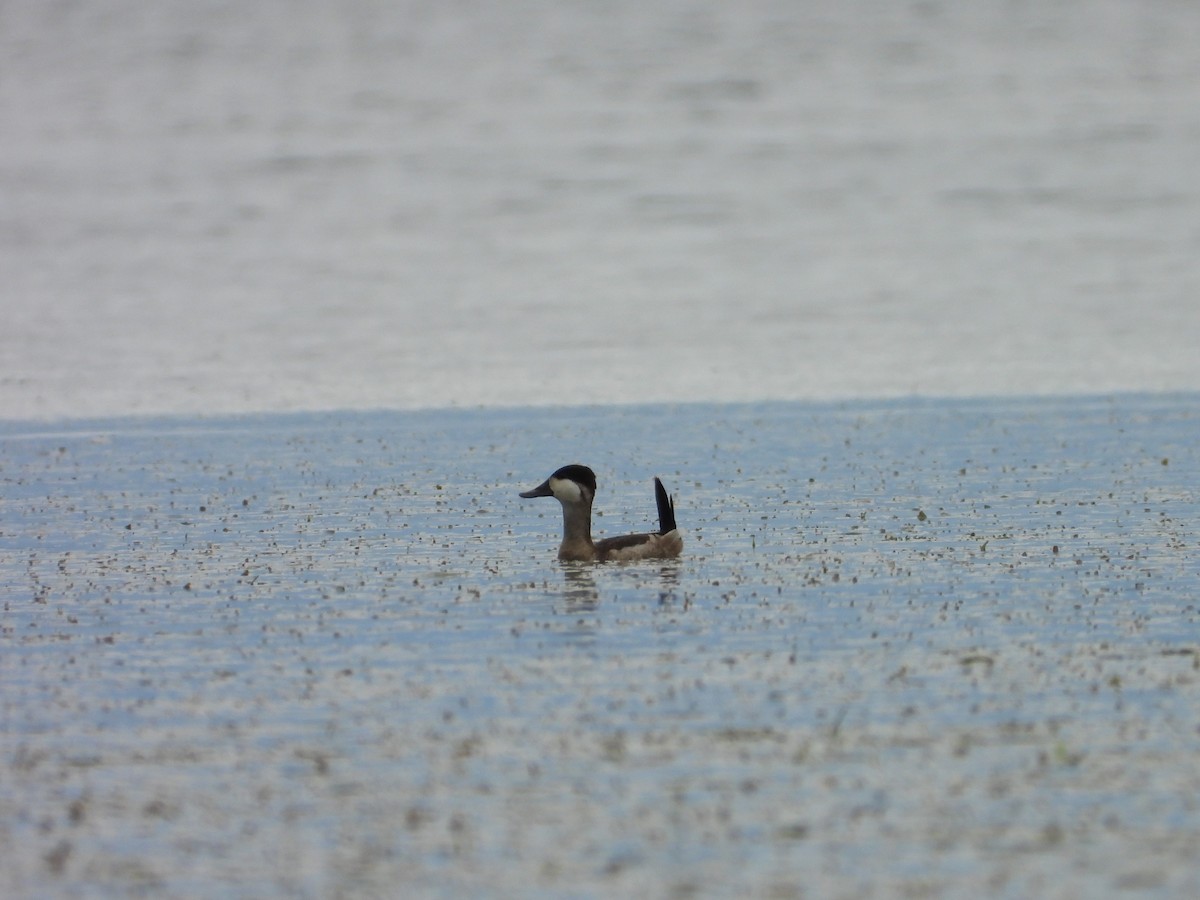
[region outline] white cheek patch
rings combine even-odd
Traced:
[[[559,479],[551,478],[549,484],[553,495],[562,502],[567,503],[578,503],[582,498],[582,492],[580,486],[575,482],[569,479]]]

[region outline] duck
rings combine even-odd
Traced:
[[[673,496],[669,495],[658,477],[653,478],[659,518],[659,531],[624,535],[594,541],[591,534],[591,511],[597,488],[596,475],[590,467],[571,463],[558,469],[537,487],[521,492],[519,496],[527,499],[553,496],[562,504],[564,535],[557,555],[560,561],[596,562],[678,558],[682,552],[683,540],[675,520]]]

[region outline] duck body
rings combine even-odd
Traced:
[[[558,554],[559,561],[603,562],[677,558],[682,551],[683,541],[675,522],[673,501],[658,478],[654,480],[660,527],[658,531],[612,537],[594,541],[591,535],[591,513],[597,485],[594,472],[586,466],[573,464],[559,469],[540,485],[519,495],[524,498],[553,496],[562,504],[564,531]]]

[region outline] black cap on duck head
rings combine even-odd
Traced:
[[[544,482],[537,487],[519,494],[522,498],[530,498],[550,496],[558,496],[562,499],[561,495],[554,493],[553,482],[570,481],[587,489],[589,496],[594,496],[596,489],[596,480],[594,472],[588,467],[576,463],[559,468]]]
[[[589,467],[578,464],[570,464],[559,469],[550,477],[554,479],[569,479],[588,488],[594,496],[597,486],[596,477],[593,471]]]

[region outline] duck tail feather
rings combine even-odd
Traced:
[[[659,534],[665,534],[677,528],[674,512],[673,498],[667,492],[660,479],[654,478],[656,500],[660,525]]]

